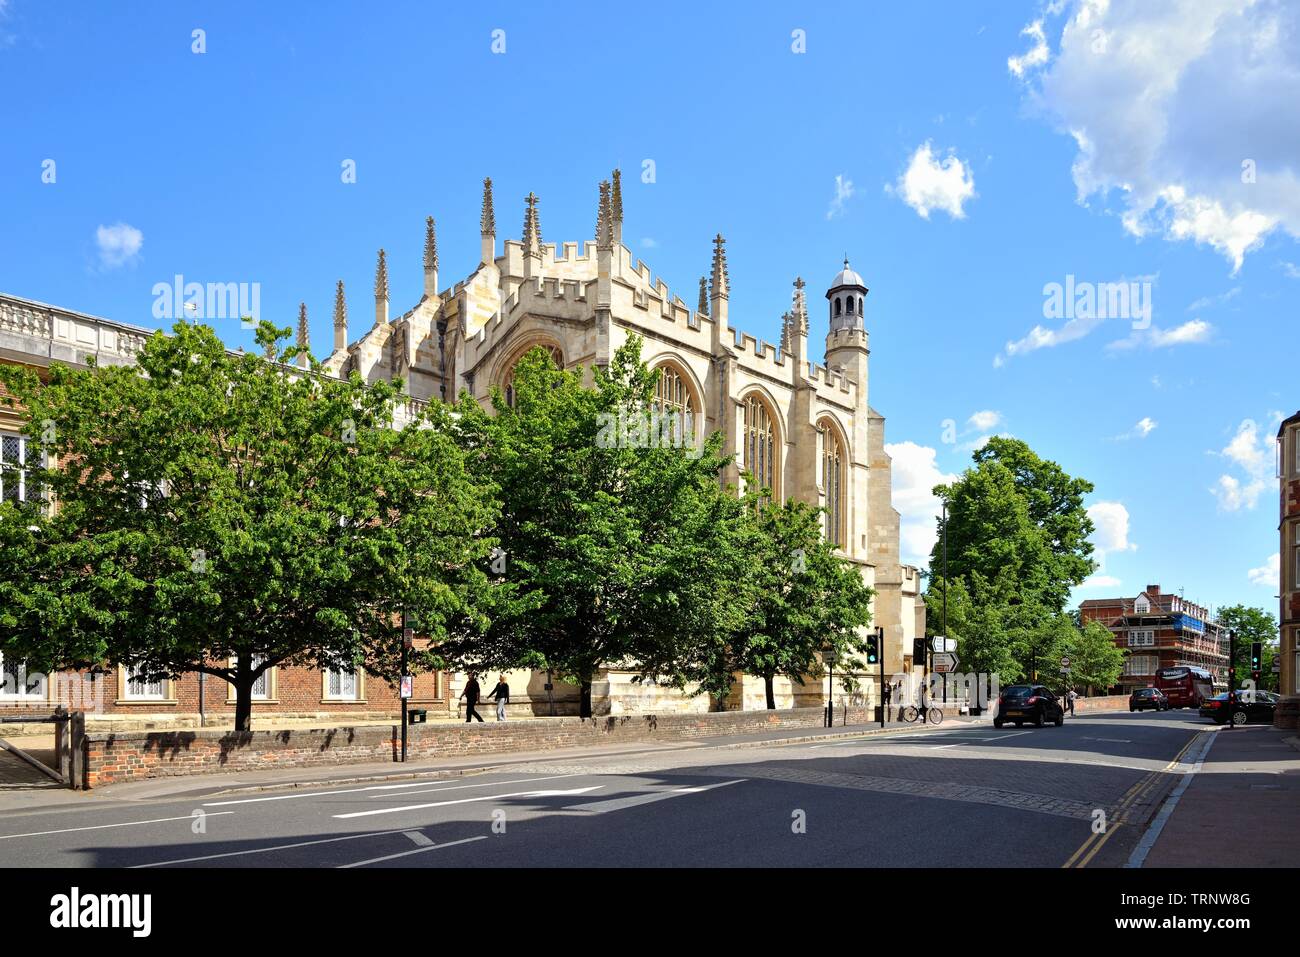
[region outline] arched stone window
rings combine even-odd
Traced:
[[[779,501],[779,490],[777,480],[779,473],[779,462],[775,416],[769,405],[756,393],[752,393],[744,399],[743,466],[752,476],[757,488],[769,488]]]
[[[863,299],[859,295],[858,300],[858,314],[861,315],[863,314]]]
[[[697,425],[697,416],[700,410],[699,402],[688,377],[682,368],[672,361],[667,361],[657,367],[659,374],[653,399],[654,406],[661,416],[676,415],[676,421],[670,424],[665,423],[665,427],[671,429],[671,437],[680,444],[688,439],[693,443]]]
[[[843,547],[847,539],[845,522],[846,514],[846,483],[847,457],[838,432],[828,419],[823,419],[818,423],[822,434],[822,472],[825,497],[824,529],[826,541],[837,547]]]
[[[522,357],[534,348],[544,349],[558,368],[563,369],[564,365],[562,353],[559,347],[553,344],[541,342],[543,343],[532,343],[523,348],[519,349],[509,363],[507,372],[502,387],[508,405],[513,408],[515,401],[513,386],[513,380],[515,368]]]
[[[854,297],[850,295],[847,299],[847,312],[850,316],[854,314]]]

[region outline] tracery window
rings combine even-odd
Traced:
[[[822,467],[825,496],[824,528],[826,540],[836,547],[843,547],[845,540],[844,520],[845,516],[845,453],[836,431],[827,420],[823,420],[820,425],[823,435]]]
[[[745,469],[750,472],[757,487],[777,492],[776,479],[778,471],[776,433],[774,417],[768,405],[756,394],[751,394],[744,401],[744,439],[743,460]]]

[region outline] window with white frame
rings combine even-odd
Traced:
[[[1296,522],[1293,526],[1293,569],[1292,588],[1300,591],[1300,522]]]
[[[271,677],[272,668],[268,668],[259,675],[252,685],[251,700],[270,700],[273,695],[273,685]],[[252,657],[252,667],[256,668],[265,660],[264,656],[256,656]],[[238,657],[234,657],[229,661],[232,669],[237,667]],[[228,690],[232,701],[235,691],[233,683]]]
[[[166,700],[167,684],[166,680],[162,678],[146,680],[144,676],[146,669],[140,666],[123,669],[126,677],[122,696],[124,700],[140,701],[157,700]]]
[[[1128,647],[1150,647],[1155,645],[1155,634],[1154,630],[1148,629],[1143,630],[1133,630],[1129,632],[1128,641]]]
[[[329,700],[358,700],[361,684],[358,669],[344,670],[329,669],[325,676],[325,698]]]
[[[0,699],[8,701],[31,700],[45,700],[47,691],[47,680],[44,674],[29,670],[25,661],[0,654]]]
[[[1292,429],[1293,465],[1293,476],[1300,477],[1300,428]]]
[[[1134,612],[1141,614],[1149,613],[1151,607],[1149,601],[1145,595],[1139,595],[1134,603]]]
[[[38,491],[31,469],[37,463],[28,439],[20,434],[0,433],[0,501],[21,502],[32,500],[37,497]]]
[[[1154,674],[1157,669],[1158,660],[1156,656],[1138,655],[1125,658],[1124,675],[1145,676]]]

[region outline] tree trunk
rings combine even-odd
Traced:
[[[580,718],[590,718],[593,716],[592,707],[592,682],[589,676],[582,679],[580,683]]]
[[[246,656],[240,655],[236,662],[234,681],[236,704],[234,720],[234,730],[239,731],[251,731],[251,696],[253,680]]]
[[[774,675],[765,675],[764,679],[766,699],[766,708],[769,710],[776,710],[774,692]]]

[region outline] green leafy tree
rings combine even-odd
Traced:
[[[467,668],[524,666],[549,670],[580,686],[582,716],[591,716],[591,684],[598,667],[613,663],[681,687],[699,647],[718,625],[710,613],[719,606],[726,576],[734,573],[733,552],[725,547],[737,507],[719,486],[720,435],[695,445],[675,439],[679,433],[652,416],[656,372],[640,360],[641,341],[633,336],[614,355],[608,369],[593,368],[594,388],[584,387],[582,370],[560,371],[543,349],[530,350],[514,368],[512,405],[497,391],[491,411],[467,407],[459,425],[468,437],[477,472],[500,490],[502,509],[493,533],[501,542],[503,577],[517,589],[519,600],[511,613],[496,616],[485,636],[449,641],[442,653]]]
[[[300,350],[285,348],[275,363],[251,354],[230,355],[210,328],[182,323],[149,339],[133,366],[75,369],[55,363],[45,384],[32,373],[0,366],[6,386],[31,415],[28,434],[54,464],[41,475],[58,508],[0,505],[0,650],[49,670],[118,662],[150,680],[199,671],[227,681],[235,688],[237,729],[249,728],[252,686],[267,669],[281,664],[364,670],[390,680],[396,676],[403,611],[418,630],[438,641],[487,627],[487,611],[502,593],[484,574],[496,512],[492,485],[471,478],[448,411],[436,406],[407,428],[391,427],[401,384],[335,378],[288,366]],[[257,339],[268,351],[289,332],[262,322]],[[436,665],[432,654],[416,653],[413,669]]]
[[[1278,652],[1279,630],[1276,617],[1265,609],[1238,604],[1219,609],[1218,620],[1225,632],[1236,631],[1235,656],[1236,679],[1239,683],[1250,678],[1250,647],[1252,642],[1262,642],[1262,651],[1260,687],[1266,690],[1276,690],[1277,676],[1272,672],[1273,660]]]
[[[1122,674],[1127,651],[1116,646],[1113,634],[1101,622],[1090,621],[1073,625],[1074,634],[1067,640],[1065,650],[1070,659],[1072,668],[1068,683],[1073,686],[1086,688],[1091,694],[1092,689],[1105,689],[1114,686]]]
[[[959,578],[950,583],[947,607],[949,635],[957,640],[957,652],[961,671],[997,674],[1002,682],[1014,682],[1023,677],[1025,672],[1014,653],[1012,609],[1005,601],[1010,588],[1008,575],[1004,573],[992,582],[987,581],[979,572],[972,572],[968,581]],[[924,597],[927,604],[927,618],[937,630],[941,625],[943,612],[943,579],[932,579]]]
[[[846,690],[854,690],[853,673],[864,670],[865,637],[862,629],[871,622],[870,604],[873,594],[856,566],[840,557],[822,534],[822,509],[793,499],[780,504],[767,499],[767,489],[746,498],[747,527],[741,534],[740,552],[748,557],[747,570],[730,595],[731,604],[740,611],[736,629],[726,636],[726,647],[714,657],[719,677],[742,672],[763,678],[767,709],[775,709],[774,679],[781,675],[800,685],[806,676],[820,678],[829,663],[840,676]]]

